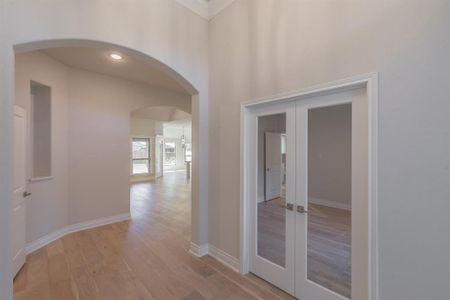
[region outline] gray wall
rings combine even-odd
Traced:
[[[238,0],[211,21],[209,29],[210,134],[209,243],[233,256],[239,257],[240,164],[240,104],[250,100],[300,89],[369,72],[379,71],[379,160],[378,169],[379,191],[379,286],[381,299],[450,299],[450,258],[450,240],[444,233],[450,226],[450,131],[449,126],[450,104],[450,0],[424,0],[335,1],[331,0],[312,1]]]
[[[308,189],[309,201],[315,203],[340,208],[351,208],[351,129],[352,118],[351,113],[351,104],[346,104],[321,108],[311,109],[308,114]]]

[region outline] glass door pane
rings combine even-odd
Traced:
[[[351,296],[351,226],[352,198],[351,194],[352,144],[352,104],[337,105],[311,109],[308,110],[308,153],[307,162],[308,166],[307,239],[307,279],[312,281],[347,298]]]
[[[258,117],[258,154],[257,181],[258,185],[257,222],[257,255],[266,259],[282,267],[286,267],[286,113],[281,113],[272,115]]]

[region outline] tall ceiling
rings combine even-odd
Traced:
[[[78,68],[124,79],[151,85],[156,86],[180,93],[187,94],[183,87],[169,76],[163,72],[157,69],[148,62],[140,58],[131,56],[123,55],[123,60],[119,61],[113,61],[109,55],[117,52],[113,49],[91,48],[65,47],[54,48],[43,50],[44,53],[66,65],[71,67]]]

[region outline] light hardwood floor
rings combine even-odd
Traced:
[[[166,173],[163,179],[155,182],[134,184],[131,188],[131,206],[132,220],[96,228],[68,235],[29,255],[26,264],[14,280],[14,299],[38,300],[43,299],[59,300],[72,299],[108,300],[143,299],[182,299],[187,300],[222,299],[294,299],[280,290],[251,274],[242,276],[226,267],[211,257],[197,258],[188,253],[190,237],[190,185],[185,179],[184,173]]]
[[[308,240],[307,275],[309,279],[338,293],[350,299],[351,285],[351,211],[318,205],[310,204],[308,208]],[[258,255],[263,257],[281,266],[285,266],[285,217],[284,198],[279,198],[274,200],[258,203]]]

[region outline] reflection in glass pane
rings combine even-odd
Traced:
[[[257,254],[262,257],[285,268],[286,238],[285,239],[286,226],[285,206],[286,158],[286,113],[268,116],[263,116],[258,118],[258,172],[257,179],[258,185],[257,242]]]
[[[307,270],[307,278],[337,293],[349,298],[351,293],[351,115],[351,104],[309,109],[308,116],[308,207]]]

